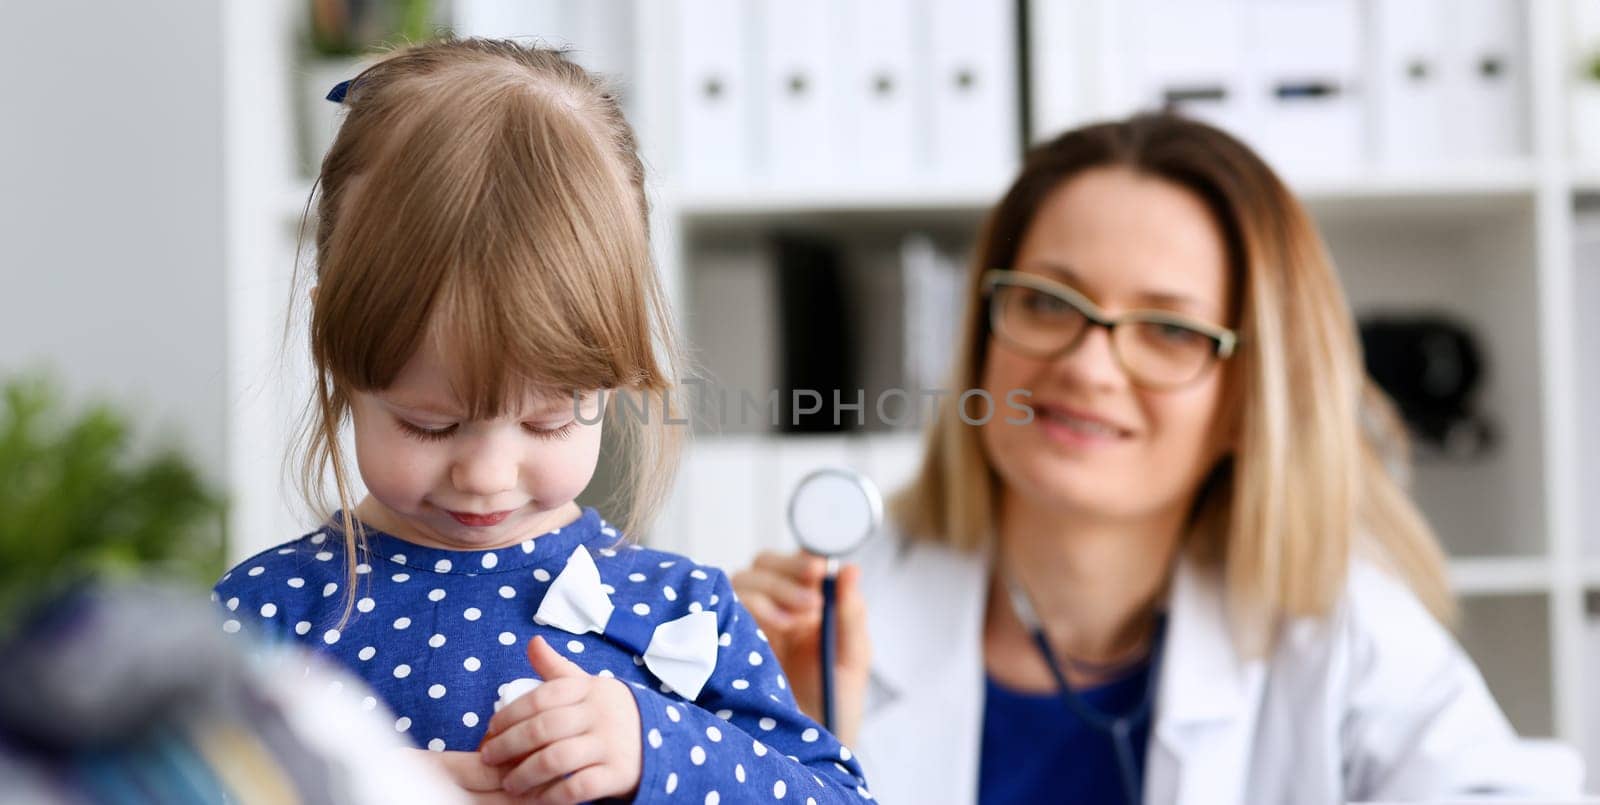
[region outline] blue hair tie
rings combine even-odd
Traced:
[[[354,79],[348,79],[338,83],[330,90],[326,96],[326,100],[336,103],[344,103],[350,87]]]

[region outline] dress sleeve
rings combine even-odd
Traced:
[[[225,632],[272,643],[293,641],[306,642],[316,619],[311,612],[316,597],[321,595],[328,583],[314,568],[303,567],[292,560],[294,556],[268,551],[244,561],[225,574],[213,588],[212,598],[221,609],[222,627]]]
[[[637,802],[650,803],[680,795],[696,802],[792,801],[797,803],[858,802],[872,799],[854,754],[827,731],[800,711],[778,662],[752,616],[739,604],[725,575],[715,570],[711,580],[718,619],[719,651],[716,669],[693,704],[673,694],[636,685],[631,686],[640,709],[644,756]]]

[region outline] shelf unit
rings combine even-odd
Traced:
[[[1600,515],[1585,519],[1584,496],[1600,493],[1600,456],[1586,455],[1574,435],[1588,427],[1585,414],[1600,405],[1600,357],[1579,351],[1580,317],[1600,303],[1599,282],[1579,279],[1600,269],[1574,260],[1574,229],[1580,203],[1600,199],[1600,166],[1570,158],[1567,105],[1576,56],[1572,2],[1527,2],[1529,154],[1499,164],[1363,172],[1346,177],[1288,178],[1319,222],[1357,310],[1433,304],[1481,325],[1491,376],[1480,403],[1502,425],[1502,450],[1478,465],[1423,464],[1416,469],[1416,494],[1451,554],[1450,575],[1464,603],[1463,639],[1519,730],[1577,742],[1600,767],[1600,688],[1597,617],[1585,604],[1600,587]],[[293,10],[283,2],[228,6],[228,94],[252,102],[228,104],[231,322],[230,383],[243,412],[230,429],[233,554],[239,556],[283,539],[305,523],[281,480],[278,462],[304,382],[304,367],[276,363],[287,268],[294,258],[295,230],[311,188],[294,174],[293,137],[283,126],[291,114]],[[607,12],[626,16],[634,36],[627,85],[651,180],[656,256],[681,320],[691,319],[695,275],[706,249],[787,225],[826,232],[931,230],[968,239],[1010,177],[946,184],[790,190],[759,187],[685,189],[673,177],[678,152],[676,50],[669,33],[679,2],[608,0]],[[650,541],[726,565],[740,565],[757,550],[787,548],[780,493],[808,462],[851,463],[884,480],[904,478],[918,450],[916,434],[893,432],[842,437],[791,437],[738,433],[697,435],[674,500]],[[1053,95],[1037,81],[1030,83],[1036,139],[1073,123],[1126,113],[1102,93],[1075,90]],[[745,496],[733,524],[714,536],[688,526],[698,487],[730,479],[729,468],[745,470],[706,506]],[[1089,82],[1107,70],[1105,49],[1087,41],[1078,59]],[[1059,0],[1024,0],[1031,21],[1059,18]],[[1102,10],[1113,0],[1083,0],[1081,7]],[[500,34],[545,36],[539,30],[504,30]]]

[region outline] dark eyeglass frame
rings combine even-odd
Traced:
[[[1197,381],[1217,362],[1230,358],[1236,351],[1240,338],[1237,332],[1172,312],[1157,310],[1134,310],[1110,317],[1089,298],[1065,284],[1042,276],[1009,270],[993,269],[982,274],[982,291],[986,304],[989,331],[1010,347],[1025,355],[1042,359],[1055,359],[1074,350],[1093,326],[1105,328],[1111,337],[1113,353],[1122,369],[1139,385],[1149,388],[1167,390],[1181,388]],[[1129,367],[1116,343],[1115,329],[1125,323],[1153,323],[1183,328],[1210,339],[1214,346],[1207,362],[1192,378],[1173,384],[1150,383]],[[1008,337],[999,325],[1000,312],[996,306],[997,291],[1003,287],[1020,287],[1046,294],[1067,304],[1084,317],[1088,325],[1061,347],[1047,351],[1035,350]]]

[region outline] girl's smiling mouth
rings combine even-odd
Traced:
[[[449,515],[464,526],[473,527],[487,527],[497,525],[505,520],[515,510],[507,510],[481,514],[446,510]]]

